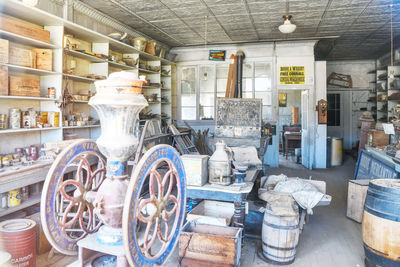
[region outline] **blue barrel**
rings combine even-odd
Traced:
[[[376,179],[370,181],[365,202],[364,209],[362,227],[363,240],[365,255],[365,265],[368,267],[384,266],[385,267],[400,267],[400,179]]]

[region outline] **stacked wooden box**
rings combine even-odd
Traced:
[[[12,65],[49,71],[52,71],[52,65],[53,57],[51,49],[39,49],[12,43],[5,39],[0,39],[0,63],[8,64]],[[40,97],[40,81],[39,77],[33,76],[17,76],[10,72],[9,67],[4,65],[0,67],[0,95]],[[33,24],[27,23],[5,15],[0,15],[0,29],[9,32],[17,34],[37,40],[49,43],[50,41],[50,32]]]

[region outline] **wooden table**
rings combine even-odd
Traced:
[[[288,158],[288,154],[289,152],[294,153],[296,147],[297,148],[301,148],[301,133],[299,132],[286,132],[284,133],[285,139],[285,154],[286,158]]]
[[[203,199],[221,201],[234,202],[234,214],[233,227],[244,227],[245,213],[245,201],[248,195],[251,191],[254,185],[255,180],[261,171],[261,170],[256,169],[248,171],[245,180],[246,185],[242,187],[235,186],[232,184],[228,186],[212,184],[208,183],[202,186],[187,186],[187,194],[188,202],[194,203],[196,199]],[[187,209],[188,211],[188,204]]]

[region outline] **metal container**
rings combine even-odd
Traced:
[[[8,128],[8,124],[7,115],[5,114],[0,114],[0,129],[6,129]]]
[[[343,138],[333,137],[331,137],[331,155],[330,160],[331,166],[338,166],[342,165],[343,161]]]
[[[147,53],[152,55],[156,55],[155,48],[156,42],[154,40],[151,40],[147,41],[145,52],[147,52]]]
[[[3,210],[7,208],[8,194],[7,192],[2,192],[4,193],[0,193],[0,210]]]
[[[184,167],[186,175],[186,184],[188,185],[192,185],[201,186],[207,183],[208,177],[208,155],[198,155],[186,154],[181,156],[181,157]]]
[[[22,187],[20,190],[20,192],[21,200],[25,201],[28,200],[29,196],[29,186],[24,186],[26,187]]]
[[[141,51],[145,51],[147,43],[147,39],[143,37],[137,37],[131,40],[131,44],[137,49]]]
[[[216,143],[216,149],[212,156],[210,157],[208,165],[209,167],[209,182],[211,183],[218,184],[227,185],[231,183],[231,164],[232,152],[229,147],[226,146],[225,142],[222,140]]]
[[[11,262],[14,266],[35,267],[36,265],[36,224],[33,220],[25,219],[14,219],[12,220],[7,220],[0,223],[0,247],[7,252],[11,254]]]
[[[11,260],[11,254],[7,252],[3,251],[0,251],[0,266],[5,267],[12,267]]]
[[[54,99],[56,98],[56,92],[55,87],[49,87],[48,90],[48,97]]]
[[[160,50],[159,54],[158,55],[160,58],[164,58],[166,53],[166,48],[165,47],[161,47]]]
[[[13,108],[9,109],[9,125],[11,129],[17,129],[21,128],[21,109],[17,108]]]
[[[35,146],[31,146],[30,149],[30,155],[32,160],[37,160],[38,156],[38,151],[36,147]]]
[[[21,204],[21,198],[20,191],[19,189],[15,189],[8,192],[8,206],[9,208],[13,207],[18,206]]]

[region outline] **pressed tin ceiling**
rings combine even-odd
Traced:
[[[390,51],[390,5],[393,1],[393,32],[396,39],[395,46],[399,47],[400,27],[400,0],[289,0],[289,12],[293,17],[292,22],[296,24],[297,28],[295,32],[287,35],[280,33],[277,27],[283,23],[282,17],[286,11],[286,1],[281,0],[137,0],[80,0],[83,2],[149,36],[173,47],[182,46],[200,45],[205,43],[205,20],[207,20],[207,44],[250,42],[284,40],[321,39],[316,46],[316,54],[319,59],[368,59],[380,56]]]

